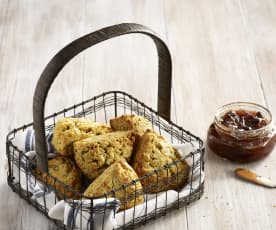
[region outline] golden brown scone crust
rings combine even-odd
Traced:
[[[152,129],[152,125],[150,121],[149,121],[145,118],[137,115],[131,114],[127,115],[123,115],[119,117],[111,119],[110,122],[110,126],[111,126],[113,130],[133,130],[135,133],[136,134],[141,137],[145,132],[145,131],[149,129],[151,130]]]
[[[129,161],[133,151],[133,147],[135,140],[135,134],[131,131],[118,131],[88,138],[78,141],[74,143],[74,155],[75,161],[83,173],[88,179],[93,180],[98,176],[110,165],[116,161],[123,159],[123,158]]]
[[[64,188],[61,183],[60,183],[53,178],[51,178],[54,177],[66,185],[71,189],[75,190],[80,193],[82,187],[81,180],[81,174],[79,170],[76,166],[75,164],[70,158],[61,156],[58,156],[48,161],[48,171],[49,173],[52,177],[48,176],[37,168],[36,170],[36,174],[39,179],[53,187],[55,186],[58,197],[62,198],[63,199],[65,192],[65,197],[68,198],[77,198],[76,194],[73,192],[68,190],[64,190]]]
[[[135,153],[133,163],[133,167],[139,177],[143,177],[146,173],[153,173],[155,169],[158,169],[162,167],[167,164],[174,162],[174,160],[180,160],[170,167],[168,169],[162,170],[156,174],[156,173],[141,181],[144,188],[144,192],[154,193],[171,189],[177,189],[181,187],[187,183],[190,168],[186,161],[181,159],[181,157],[177,150],[170,145],[164,138],[153,131],[148,130],[142,137]],[[158,179],[158,185],[156,184]]]
[[[86,138],[90,136],[101,135],[99,134],[107,133],[111,131],[110,127],[104,124],[100,124],[88,119],[78,118],[63,118],[56,123],[53,133],[53,138],[52,142],[55,149],[60,155],[63,155],[68,156],[73,154],[73,142]]]
[[[139,204],[144,201],[142,185],[141,185],[140,181],[137,181],[136,184],[131,184],[124,189],[119,189],[117,192],[116,189],[122,185],[130,183],[134,180],[139,179],[136,173],[128,163],[124,160],[121,160],[114,163],[110,166],[99,176],[91,183],[89,187],[85,190],[84,195],[89,197],[102,196],[105,192],[109,192],[113,189],[115,189],[115,197],[119,199],[121,203],[120,210],[127,209]]]

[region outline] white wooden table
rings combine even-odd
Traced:
[[[205,139],[208,126],[211,122],[216,109],[226,103],[236,101],[251,101],[267,106],[276,118],[276,0],[211,0],[207,1],[171,0],[164,1],[154,0],[94,0],[89,1],[49,0],[45,1],[31,0],[0,0],[0,121],[1,153],[0,182],[0,229],[23,229],[28,230],[41,229],[56,229],[52,223],[12,192],[6,183],[5,152],[5,137],[8,131],[32,120],[32,98],[36,82],[41,72],[52,56],[65,45],[74,39],[105,26],[123,22],[134,22],[147,25],[160,34],[169,46],[173,59],[173,101],[172,118],[178,124]],[[268,189],[240,181],[233,176],[233,169],[242,166],[251,169],[276,180],[276,149],[272,154],[262,161],[243,165],[231,163],[207,152],[206,157],[206,173],[205,192],[202,198],[189,206],[148,224],[140,229],[210,229],[227,230],[238,229],[263,230],[276,229],[276,190]],[[156,53],[150,40],[141,35],[130,35],[114,39],[92,48],[75,58],[62,72],[51,89],[46,108],[48,114],[105,91],[114,89],[126,91],[153,107],[156,108],[157,83],[157,62]]]

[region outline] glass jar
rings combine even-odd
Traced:
[[[236,102],[221,106],[215,114],[214,122],[210,125],[207,136],[207,146],[216,154],[231,161],[242,162],[248,162],[257,160],[262,158],[269,154],[273,149],[276,143],[275,126],[273,125],[272,116],[269,110],[262,106],[257,104],[245,102]]]

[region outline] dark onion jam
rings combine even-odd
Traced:
[[[207,143],[209,147],[213,152],[222,157],[237,162],[248,162],[257,160],[262,158],[269,154],[274,148],[276,140],[276,136],[273,129],[269,128],[269,122],[261,112],[239,109],[237,110],[231,110],[227,111],[221,116],[220,116],[218,121],[215,121],[210,125],[207,136]]]
[[[258,111],[259,112],[252,111],[239,110],[235,111],[230,111],[225,114],[221,119],[221,123],[225,126],[229,128],[233,128],[241,130],[247,130],[245,131],[251,130],[255,130],[263,127],[267,125],[268,124],[267,120],[265,120],[263,115]]]

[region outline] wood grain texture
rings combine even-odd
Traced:
[[[32,120],[32,98],[36,82],[44,67],[55,53],[71,41],[85,34],[115,23],[130,22],[145,24],[160,34],[161,38],[167,42],[173,57],[173,83],[176,106],[173,110],[173,118],[178,124],[205,139],[208,126],[211,122],[216,109],[226,103],[239,100],[245,100],[267,105],[276,117],[276,4],[274,0],[247,0],[197,1],[121,0],[116,1],[108,0],[79,1],[61,0],[36,1],[32,0],[0,0],[0,126],[1,153],[0,182],[0,230],[13,229],[55,229],[54,225],[47,219],[13,193],[6,183],[5,154],[5,136],[9,130]],[[208,151],[206,158],[206,180],[204,197],[186,208],[173,212],[162,218],[141,227],[140,229],[220,229],[271,230],[275,229],[276,208],[275,191],[245,183],[235,178],[233,172],[236,167],[246,167],[275,180],[276,149],[272,154],[262,161],[249,164],[234,164],[223,160]],[[48,114],[103,92],[116,89],[128,92],[156,109],[157,81],[157,55],[151,40],[143,36],[129,35],[99,45],[78,56],[63,69],[50,91],[46,106],[46,114]]]
[[[5,18],[5,23],[1,27],[0,32],[4,27],[4,34],[1,43],[0,77],[1,81],[1,128],[1,152],[5,153],[5,136],[9,130],[32,120],[32,98],[36,82],[43,68],[56,51],[60,49],[65,43],[74,39],[74,34],[81,35],[74,31],[80,27],[70,27],[80,21],[76,18],[69,15],[77,16],[75,12],[78,4],[71,3],[74,8],[64,5],[56,5],[55,1],[40,2],[36,1],[7,1],[8,12]],[[56,227],[52,223],[21,199],[7,187],[6,178],[6,170],[1,165],[1,210],[7,211],[1,211],[1,220],[0,229],[53,229]],[[50,105],[47,109],[47,113],[52,112],[66,105],[73,104],[79,94],[79,100],[81,100],[81,87],[77,88],[81,81],[76,81],[75,76],[80,74],[80,69],[76,66],[63,72],[66,74],[66,80],[61,77],[60,82],[57,82],[53,88],[56,94],[52,98],[50,92],[49,99]],[[5,154],[1,154],[1,161],[3,165],[6,160]],[[70,89],[68,85],[74,85],[74,89]]]
[[[244,23],[247,28],[248,37],[250,38],[250,43],[256,64],[256,67],[259,75],[260,81],[261,86],[264,92],[264,96],[266,100],[267,105],[270,109],[274,115],[276,112],[276,79],[275,75],[276,71],[276,29],[275,25],[276,19],[276,2],[271,0],[266,2],[266,4],[262,4],[258,1],[245,1],[247,2],[240,1],[240,5],[242,14],[244,18]]]
[[[226,103],[236,101],[251,101],[265,105],[264,89],[260,83],[260,76],[257,69],[248,29],[244,23],[244,16],[241,10],[239,1],[197,1],[181,4],[177,1],[171,2],[166,5],[169,44],[173,54],[175,73],[174,78],[177,83],[175,87],[177,114],[184,114],[177,119],[179,124],[204,138],[206,137],[208,126],[211,122],[216,109]],[[270,190],[264,189],[249,185],[236,180],[233,175],[233,171],[240,164],[234,164],[217,157],[207,149],[206,164],[206,187],[203,199],[197,204],[191,205],[188,210],[189,228],[194,229],[212,229],[273,229],[272,219],[276,217],[272,204],[273,200],[271,196],[276,195]],[[242,166],[261,171],[265,171],[270,175],[276,176],[272,166],[275,162],[275,151],[262,162],[247,164]],[[262,207],[261,210],[254,207]],[[263,169],[272,168],[269,170]]]
[[[150,40],[146,37],[142,35],[128,35],[123,37],[117,38],[98,45],[87,51],[85,58],[86,63],[84,71],[85,78],[84,97],[90,97],[98,94],[102,92],[116,89],[128,92],[155,108],[157,100],[157,59],[156,52]],[[94,7],[99,10],[92,12],[86,12],[85,27],[91,31],[104,26],[124,22],[134,22],[147,25],[155,30],[164,40],[165,30],[165,24],[162,5],[160,5],[160,1],[131,1],[119,0],[115,5],[112,1],[108,1],[103,5],[101,1],[91,2],[87,2],[86,11]],[[110,13],[105,9],[110,9],[114,17],[110,17]],[[99,82],[94,80],[98,78],[102,79]]]

